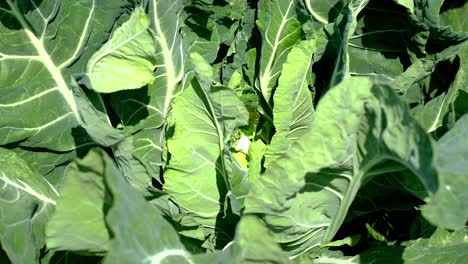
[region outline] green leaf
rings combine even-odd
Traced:
[[[395,0],[393,1],[405,7],[411,12],[413,13],[414,11],[414,0]]]
[[[60,191],[60,196],[57,200],[57,204],[55,212],[48,223],[46,233],[47,245],[49,249],[56,250],[85,251],[93,253],[104,253],[108,248],[108,242],[110,237],[104,220],[105,214],[104,208],[109,207],[104,182],[104,176],[109,173],[113,173],[102,160],[98,152],[90,152],[85,158],[76,161],[69,165],[63,185]]]
[[[236,35],[228,51],[227,55],[232,57],[232,63],[229,57],[226,58],[224,67],[222,71],[223,78],[222,83],[229,86],[229,87],[236,88],[235,81],[239,86],[247,85],[246,80],[248,78],[240,75],[244,71],[242,67],[247,67],[248,62],[247,53],[251,47],[250,41],[254,35],[255,22],[256,16],[256,9],[248,5],[245,0],[238,0],[235,2],[241,6],[242,4],[243,15],[242,19],[239,23],[239,27]]]
[[[184,72],[186,61],[186,52],[183,47],[181,30],[183,17],[181,14],[183,6],[183,1],[175,1],[167,0],[159,1],[151,0],[148,7],[150,18],[149,26],[154,33],[155,43],[155,52],[156,68],[154,74],[154,82],[146,87],[135,91],[122,91],[111,95],[111,103],[122,123],[126,134],[133,136],[133,147],[132,154],[127,158],[135,157],[147,170],[149,175],[162,183],[160,172],[163,162],[163,148],[167,125],[167,118],[172,107],[173,98],[182,91]]]
[[[421,238],[417,240],[403,243],[406,247],[402,256],[405,262],[409,264],[424,263],[432,264],[433,263],[445,263],[449,264],[464,263],[468,261],[468,231],[466,228],[452,233],[442,229],[438,229],[430,238]]]
[[[439,24],[439,18],[440,8],[441,8],[444,1],[445,0],[414,0],[415,7],[417,10],[416,14],[418,17],[420,19],[427,23],[435,25]]]
[[[429,54],[437,53],[449,48],[452,46],[458,45],[463,42],[467,40],[468,36],[467,32],[454,32],[451,28],[440,25],[440,12],[444,1],[442,0],[415,0],[415,12],[417,19],[421,22],[425,24],[424,26],[430,31],[429,38],[427,42],[429,44],[426,48]]]
[[[83,146],[82,148],[78,148],[76,153],[75,151],[69,152],[58,152],[35,151],[31,152],[31,149],[27,148],[22,148],[12,149],[18,156],[25,161],[35,169],[39,174],[43,175],[45,179],[51,183],[57,190],[59,190],[64,178],[65,172],[67,165],[77,157],[78,153],[81,153],[81,151],[86,151],[87,147]]]
[[[300,42],[292,48],[283,67],[273,99],[274,103],[273,118],[276,131],[268,148],[265,155],[267,168],[269,162],[287,151],[291,143],[299,139],[309,130],[313,114],[313,96],[308,87],[311,71],[312,62],[312,54],[316,51],[315,40],[309,40]]]
[[[238,225],[235,238],[234,243],[230,250],[233,258],[235,259],[235,263],[290,263],[287,255],[283,252],[281,248],[274,240],[273,234],[271,232],[262,222],[259,218],[252,216],[244,216]]]
[[[434,159],[434,165],[438,173],[439,181],[439,187],[437,192],[422,209],[423,214],[431,223],[443,228],[460,229],[464,227],[468,218],[468,195],[467,191],[468,185],[468,174],[466,168],[466,161],[468,158],[468,145],[460,143],[468,136],[468,115],[465,115],[458,121],[452,129],[448,132],[436,143]]]
[[[258,12],[257,26],[262,36],[262,42],[258,78],[256,81],[256,87],[261,93],[266,103],[270,105],[276,84],[289,51],[296,42],[300,39],[301,25],[297,18],[296,13],[298,8],[297,4],[297,0],[283,0],[273,1],[269,0],[261,2]]]
[[[156,74],[154,86],[153,84],[149,89],[155,91],[149,95],[157,100],[154,104],[160,111],[163,119],[161,123],[167,118],[171,105],[172,100],[176,93],[178,85],[183,80],[185,59],[185,52],[183,48],[182,38],[179,32],[182,24],[179,17],[183,7],[183,1],[178,0],[174,1],[161,1],[151,0],[149,5],[151,20],[151,26],[156,35],[157,49],[157,56],[156,58],[158,63],[155,74]]]
[[[246,196],[250,190],[251,186],[248,176],[248,172],[243,168],[236,162],[232,162],[232,168],[230,168],[231,172],[230,179],[230,190],[226,196],[230,198],[230,202],[232,212],[237,215],[241,215],[241,210],[243,206],[244,202]]]
[[[369,263],[365,261],[366,260],[361,261],[358,256],[344,256],[344,254],[340,251],[334,251],[321,249],[319,252],[310,254],[309,256],[305,256],[298,260],[296,263],[304,264],[313,261],[313,263],[322,264],[330,264],[334,263],[339,264],[354,264]],[[305,260],[302,263],[301,260]],[[374,261],[374,259],[371,260]],[[309,257],[308,259],[306,258]],[[381,263],[380,261],[379,264]]]
[[[190,255],[184,248],[180,241],[176,232],[173,228],[159,213],[157,209],[144,200],[142,196],[133,189],[121,174],[111,159],[102,151],[94,151],[94,155],[98,155],[97,159],[108,168],[105,175],[106,186],[112,195],[112,205],[106,217],[106,222],[113,234],[109,250],[104,260],[104,263],[141,263],[145,262],[154,263],[192,263]]]
[[[230,171],[232,160],[229,153],[231,135],[237,127],[247,124],[248,116],[247,111],[240,100],[231,89],[220,86],[212,86],[210,82],[212,74],[212,69],[203,59],[200,55],[193,54],[192,59],[196,67],[197,77],[193,79],[189,87],[179,96],[175,99],[172,112],[174,121],[176,125],[172,137],[167,142],[171,158],[164,174],[165,182],[164,189],[179,206],[187,210],[190,215],[194,217],[205,227],[210,229],[214,228],[218,214],[223,211],[223,204],[226,192],[230,189]]]
[[[414,60],[412,65],[407,68],[402,74],[393,79],[393,87],[400,93],[404,93],[403,97],[413,106],[412,111],[415,117],[419,122],[428,132],[432,132],[444,125],[444,121],[452,110],[452,107],[459,93],[464,87],[464,64],[466,64],[464,57],[466,53],[466,45],[468,42],[468,34],[452,32],[450,28],[435,26],[431,24],[435,33],[431,35],[426,48],[432,52],[432,53],[420,59]],[[452,117],[449,122],[454,123],[454,119]]]
[[[155,37],[150,29],[150,20],[147,14],[141,8],[137,8],[132,14],[127,22],[123,24],[113,32],[111,37],[108,42],[104,45],[92,56],[87,65],[86,73],[90,80],[92,89],[102,93],[109,93],[122,90],[137,89],[143,86],[155,82],[153,72],[156,66],[155,53],[156,55],[155,42]]]
[[[80,109],[89,107],[77,102],[73,94],[70,81],[74,75],[81,74],[88,60],[107,38],[117,19],[122,13],[123,1],[107,1],[83,0],[78,6],[73,2],[43,0],[45,1],[17,1],[9,0],[0,2],[0,39],[0,66],[1,70],[0,91],[0,145],[8,145],[22,155],[24,159],[34,162],[34,166],[41,172],[56,174],[59,178],[61,173],[52,171],[74,158],[91,140],[81,125]],[[99,23],[95,20],[99,17]]]
[[[214,263],[218,264],[227,263],[231,264],[256,263],[286,264],[291,262],[281,248],[275,241],[272,233],[264,224],[260,219],[254,216],[244,216],[238,225],[237,224],[235,239],[221,251],[216,251],[212,253],[196,255],[194,257],[195,263]]]
[[[108,115],[105,109],[101,110],[94,106],[91,101],[76,81],[72,78],[71,85],[75,100],[78,106],[78,111],[81,121],[81,125],[86,131],[91,139],[92,139],[97,143],[106,147],[115,145],[124,139],[124,134],[120,131],[111,126],[112,125]],[[98,94],[91,94],[101,100],[100,95]]]
[[[408,50],[417,53],[425,44],[423,35],[428,33],[419,28],[411,18],[406,10],[389,1],[371,1],[356,18],[356,11],[352,13],[356,22],[355,30],[349,33],[348,49],[350,74],[354,76],[373,76],[377,75],[387,79],[393,79],[405,70],[410,59],[409,57]],[[387,17],[383,21],[382,17]]]
[[[468,260],[468,242],[467,237],[468,233],[466,229],[451,233],[442,229],[438,229],[430,238],[422,238],[402,243],[402,246],[395,246],[379,247],[368,250],[359,255],[354,257],[355,263],[360,263],[369,264],[373,263],[390,264],[398,263],[413,264],[426,263],[428,264],[443,263],[451,264],[464,263]]]
[[[349,78],[328,92],[319,103],[309,133],[293,144],[285,156],[274,161],[250,192],[246,200],[245,213],[261,215],[285,250],[290,251],[291,256],[297,256],[309,249],[331,241],[341,225],[352,202],[364,179],[371,176],[371,169],[380,163],[390,160],[396,160],[412,171],[424,185],[429,194],[435,191],[437,184],[435,172],[431,165],[432,153],[432,143],[430,139],[411,117],[404,103],[400,101],[387,84],[381,83],[372,83],[368,78]]]
[[[459,32],[463,31],[464,32],[468,32],[468,24],[466,20],[464,17],[468,9],[468,2],[465,1],[463,5],[457,7],[457,6],[450,8],[444,12],[443,11],[440,15],[440,22],[442,25],[449,26],[455,31]],[[450,3],[450,1],[448,1],[448,5],[452,4],[453,6],[454,4],[455,3]]]
[[[437,65],[441,62],[450,58],[458,53],[468,41],[465,41],[459,44],[451,46],[439,53],[432,54],[422,59],[416,61],[409,67],[404,72],[397,76],[392,80],[392,84],[395,90],[399,93],[407,93],[411,91],[410,88],[414,85],[422,81],[433,73]],[[463,74],[463,69],[460,74]],[[466,39],[468,40],[468,34]]]
[[[40,175],[29,165],[17,155],[13,152],[6,149],[0,148],[0,238],[1,245],[12,263],[36,263],[39,261],[40,251],[45,245],[45,225],[54,210],[58,193],[51,184]]]
[[[351,236],[338,240],[336,240],[323,244],[322,247],[339,247],[345,245],[352,246],[350,247],[354,246],[360,241],[361,237],[360,235],[354,235],[356,236]]]
[[[185,19],[184,24],[185,26],[181,28],[184,44],[187,54],[197,53],[201,55],[204,59],[210,63],[214,62],[217,56],[222,40],[221,32],[219,32],[218,22],[215,14],[211,10],[213,7],[213,0],[208,3],[198,6],[195,4],[199,1],[193,1],[193,7],[190,8],[188,12],[184,13],[182,17]]]
[[[327,24],[333,21],[340,12],[347,2],[343,0],[314,1],[312,0],[305,0],[304,2],[308,12],[313,18],[315,20],[323,24]]]
[[[446,116],[450,109],[450,107],[453,103],[457,95],[458,90],[457,89],[458,87],[451,86],[448,91],[431,100],[424,105],[413,109],[415,119],[417,119],[422,127],[428,132],[432,132],[443,125],[443,120]]]
[[[336,85],[346,78],[350,76],[350,64],[349,49],[353,46],[349,43],[356,29],[357,23],[357,19],[358,15],[367,4],[370,1],[366,0],[355,0],[350,2],[348,6],[345,8],[343,10],[336,20],[335,24],[329,25],[326,29],[333,26],[333,29],[337,43],[336,43],[338,51],[337,52],[337,58],[335,63],[335,67],[331,77],[330,88]]]
[[[448,5],[453,7],[440,14],[440,23],[445,26],[448,26],[455,31],[460,32],[468,32],[468,24],[464,18],[465,15],[468,9],[468,2],[465,1],[463,5],[457,5],[458,3],[449,2]],[[464,106],[467,105],[466,100],[463,95],[465,95],[468,88],[468,79],[467,75],[468,63],[468,45],[465,45],[463,49],[461,49],[457,56],[460,58],[460,67],[457,74],[455,84],[458,88],[461,94],[461,95],[455,104],[457,109],[457,117],[458,117],[468,112],[464,110]]]
[[[266,149],[266,145],[260,140],[259,140],[252,142],[249,147],[248,158],[249,158],[248,171],[249,182],[255,183],[258,179],[262,170],[263,166],[263,161],[262,161],[265,154]]]
[[[144,166],[144,165],[133,153],[146,150],[149,151],[144,145],[140,150],[135,148],[136,143],[134,137],[128,137],[117,145],[113,147],[113,151],[117,165],[124,176],[134,189],[146,194],[150,188],[151,190],[151,170]],[[156,163],[160,157],[160,152],[156,152],[156,159],[153,161]],[[152,144],[152,142],[148,142],[144,139],[144,143]],[[157,173],[153,173],[155,176],[159,174],[159,170]],[[157,132],[153,135],[157,137]]]

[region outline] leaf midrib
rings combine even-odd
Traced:
[[[289,14],[291,8],[293,4],[293,1],[291,1],[285,14],[282,18],[282,20],[278,31],[275,37],[275,41],[273,45],[272,46],[272,51],[264,72],[260,74],[260,89],[264,97],[267,104],[270,105],[269,98],[270,94],[268,90],[269,82],[270,84],[271,74],[271,70],[273,63],[274,58],[276,54],[280,42],[280,38],[283,33],[283,29],[288,21],[287,16],[288,18]],[[265,38],[268,39],[267,32]]]
[[[167,84],[166,91],[166,95],[163,108],[163,116],[166,118],[169,112],[171,101],[172,103],[173,93],[175,90],[178,83],[182,80],[183,70],[180,70],[176,76],[176,71],[174,67],[174,63],[172,59],[172,53],[167,44],[167,41],[159,22],[159,19],[157,7],[157,1],[153,0],[153,13],[154,15],[153,22],[157,35],[157,39],[161,46],[163,57],[164,64],[166,68],[166,80]],[[176,36],[177,34],[175,31],[174,33]],[[175,4],[177,0],[172,4]],[[180,23],[177,21],[177,25]],[[174,40],[176,37],[174,35]]]
[[[80,121],[81,119],[78,112],[77,105],[72,93],[64,79],[60,70],[54,63],[45,48],[42,41],[38,39],[23,16],[14,3],[11,2],[11,0],[6,0],[11,9],[12,12],[20,24],[23,28],[27,36],[38,53],[38,56],[44,65],[51,75],[56,84],[59,91],[62,95],[71,109],[76,119]]]

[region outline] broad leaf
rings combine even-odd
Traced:
[[[257,141],[252,142],[249,147],[248,156],[249,157],[248,172],[249,181],[253,183],[257,181],[260,174],[262,170],[262,164],[263,164],[262,160],[265,154],[266,150],[266,146],[261,140],[257,140]]]
[[[464,14],[467,12],[468,8],[468,2],[464,0],[464,4],[461,5],[457,4],[459,3],[449,3],[452,1],[447,1],[449,6],[451,5],[455,5],[455,7],[449,9],[445,11],[440,14],[440,24],[446,26],[450,26],[454,31],[459,32],[467,32],[468,30],[468,24],[466,20],[464,18]],[[460,5],[459,6],[456,6],[456,4]]]
[[[230,189],[230,167],[231,160],[228,152],[231,136],[235,128],[247,124],[248,113],[240,100],[231,89],[220,86],[212,86],[210,82],[212,73],[211,67],[198,55],[193,55],[192,59],[196,66],[197,78],[193,79],[189,87],[175,100],[172,112],[174,121],[178,125],[174,126],[174,133],[167,143],[171,158],[164,174],[165,181],[164,188],[178,205],[184,209],[206,228],[215,229],[217,214],[222,214],[226,192]]]
[[[264,225],[260,219],[254,216],[245,216],[240,222],[237,227],[234,243],[228,250],[230,256],[224,257],[234,260],[233,263],[274,263],[278,264],[285,263],[289,263],[288,257],[282,250],[280,246],[274,241],[274,237],[270,230]]]
[[[128,137],[117,145],[113,147],[113,152],[118,166],[125,177],[134,188],[146,194],[149,189],[151,189],[151,176],[155,176],[159,175],[159,171],[154,171],[154,169],[158,169],[161,164],[161,151],[151,139],[159,139],[160,133],[160,129],[149,129],[140,131],[141,135],[148,136],[141,139],[136,139],[132,136]],[[144,164],[139,158],[143,159],[145,162]]]
[[[453,264],[464,263],[468,261],[468,242],[466,238],[468,234],[467,230],[465,229],[451,233],[442,229],[438,229],[430,238],[422,238],[402,243],[403,246],[396,246],[378,247],[364,252],[358,256],[355,256],[352,263],[358,263],[369,264],[373,263],[390,264],[398,263],[413,264],[425,263],[430,264],[442,263]]]
[[[306,41],[299,42],[290,52],[286,61],[283,65],[282,75],[279,79],[278,84],[273,99],[275,106],[273,110],[273,118],[276,131],[268,148],[266,154],[266,165],[273,159],[283,154],[288,150],[291,143],[299,139],[309,130],[313,113],[313,96],[308,86],[310,78],[312,62],[313,64],[312,55],[316,48],[314,39]]]
[[[133,150],[127,149],[133,154],[128,153],[127,161],[137,159],[131,163],[140,163],[147,169],[148,175],[162,183],[160,172],[163,162],[163,143],[167,129],[166,121],[172,106],[173,98],[180,93],[185,72],[186,52],[183,47],[181,30],[183,15],[182,17],[183,0],[172,1],[168,0],[160,1],[151,0],[148,7],[150,16],[149,27],[154,34],[155,50],[153,55],[156,62],[156,66],[153,83],[142,89],[134,91],[125,91],[113,94],[111,98],[112,105],[120,119],[126,134],[132,134],[133,140]]]
[[[57,200],[57,204],[55,212],[49,221],[47,227],[47,245],[49,249],[58,250],[83,251],[103,253],[107,250],[110,236],[104,221],[105,213],[104,208],[110,206],[106,202],[106,190],[104,184],[104,174],[113,173],[102,160],[99,154],[95,152],[90,152],[84,159],[76,161],[69,165],[63,185],[60,191],[60,196]]]
[[[414,12],[414,0],[395,0],[393,1],[407,8],[410,12]]]
[[[335,20],[336,16],[340,13],[342,9],[346,4],[347,1],[343,0],[332,0],[322,1],[304,0],[305,5],[309,13],[313,18],[315,20],[323,24],[327,24]]]
[[[45,226],[55,207],[58,194],[54,187],[30,166],[13,152],[0,147],[0,238],[1,246],[13,264],[32,263],[36,263],[39,261],[40,251],[45,245]]]
[[[408,49],[420,52],[419,48],[425,44],[422,31],[408,15],[407,10],[389,1],[371,1],[362,11],[360,16],[356,18],[356,13],[353,14],[356,20],[355,30],[350,33],[348,45],[349,61],[349,70],[351,75],[366,76],[372,76],[379,75],[389,79],[393,79],[404,71],[409,63],[410,57],[408,53]],[[382,17],[387,17],[383,21]]]
[[[188,53],[186,54],[196,53],[200,54],[204,59],[210,63],[214,62],[217,56],[222,41],[222,37],[223,32],[220,32],[220,28],[218,23],[223,20],[216,18],[217,14],[212,13],[215,7],[215,3],[212,1],[206,1],[209,3],[202,4],[198,4],[199,1],[189,0],[192,4],[180,17],[185,19],[184,24],[185,26],[181,28],[181,33],[183,37],[184,48]],[[186,63],[191,63],[188,59]]]
[[[343,220],[361,184],[374,166],[389,159],[398,161],[407,167],[419,178],[430,194],[435,191],[437,184],[436,176],[430,162],[432,157],[432,144],[430,139],[410,116],[407,108],[391,90],[389,86],[380,83],[374,84],[367,78],[352,78],[344,81],[329,92],[319,103],[309,133],[293,144],[285,156],[272,163],[247,197],[245,213],[261,215],[268,225],[276,234],[277,239],[292,256],[298,255],[309,249],[317,247],[332,240]]]
[[[50,166],[50,171],[65,160],[75,157],[76,149],[88,144],[90,140],[81,126],[80,107],[88,107],[80,104],[75,100],[70,83],[72,75],[83,73],[84,66],[92,55],[107,38],[117,19],[122,13],[123,1],[104,1],[86,0],[77,5],[73,2],[65,1],[17,1],[9,0],[0,2],[0,68],[2,69],[0,83],[0,145],[9,144],[9,147],[15,147],[29,160],[35,159],[27,155],[41,156],[41,163],[35,166],[42,170],[42,166]],[[52,155],[41,155],[34,153],[39,150],[53,152]]]
[[[262,36],[262,43],[260,59],[260,67],[256,83],[256,87],[261,93],[267,104],[271,105],[272,95],[283,66],[282,64],[286,61],[288,52],[291,48],[300,38],[301,24],[297,18],[296,13],[298,9],[297,0],[282,0],[274,1],[269,0],[261,2],[259,9],[257,24]]]
[[[96,150],[92,150],[84,160],[92,160],[98,164],[105,179],[106,188],[109,190],[112,196],[112,206],[106,216],[106,222],[113,235],[108,253],[105,258],[104,263],[138,263],[142,262],[159,263],[163,261],[173,261],[179,263],[190,263],[190,257],[181,244],[175,231],[165,219],[133,189],[121,174],[113,162],[104,151]]]
[[[462,229],[465,225],[468,218],[468,195],[467,191],[468,185],[468,173],[466,169],[466,162],[468,159],[468,145],[459,143],[468,136],[468,115],[464,115],[456,124],[452,129],[448,132],[436,143],[434,157],[434,165],[438,173],[439,181],[439,187],[437,193],[430,199],[429,203],[422,208],[423,215],[432,223],[443,228],[458,229]]]
[[[468,238],[467,240],[468,230],[465,228],[458,231],[451,233],[448,231],[442,229],[438,229],[430,238],[423,238],[413,241],[406,242],[402,245],[406,246],[402,256],[405,262],[409,264],[426,263],[430,264],[435,263],[445,263],[449,264],[464,263],[468,261]]]
[[[213,253],[196,255],[194,257],[195,263],[207,263],[220,264],[225,263],[232,264],[255,263],[285,264],[290,262],[287,256],[282,250],[280,246],[274,241],[274,237],[270,230],[264,225],[260,219],[254,216],[244,216],[237,226],[235,238],[232,242],[221,251],[217,251]]]
[[[340,83],[341,81],[350,76],[350,59],[349,50],[353,46],[349,43],[357,25],[357,19],[358,15],[370,0],[352,0],[348,5],[340,14],[334,24],[328,25],[325,29],[333,27],[332,33],[328,34],[334,34],[338,51],[337,52],[337,57],[334,70],[331,77],[330,88]]]
[[[137,89],[143,86],[154,82],[153,70],[156,66],[156,61],[155,38],[150,28],[150,20],[147,14],[141,8],[137,8],[130,17],[128,21],[123,24],[113,32],[108,42],[104,45],[92,56],[87,65],[87,74],[90,79],[92,89],[102,93],[108,93],[130,89]]]
[[[36,2],[25,1],[17,3],[9,0],[1,4],[2,22],[0,26],[0,34],[10,36],[2,41],[0,48],[1,64],[8,71],[3,73],[6,78],[2,78],[2,92],[0,108],[2,119],[2,126],[0,131],[3,144],[21,141],[22,146],[40,147],[60,151],[74,150],[76,143],[72,136],[72,129],[79,124],[78,108],[69,85],[70,74],[80,72],[77,68],[102,41],[113,24],[107,21],[112,20],[122,11],[114,9],[122,4],[118,1],[108,4],[90,0],[83,2],[78,8],[71,3],[63,3],[59,1],[48,1],[37,7]],[[71,30],[76,31],[78,27],[66,29],[76,22],[80,25],[78,34],[69,34]],[[98,24],[94,23],[94,16],[99,16],[104,19]],[[57,34],[56,29],[59,23],[65,25]],[[35,117],[31,119],[17,117],[20,113],[25,116]]]

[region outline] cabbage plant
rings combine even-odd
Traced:
[[[392,263],[468,263],[468,28],[464,17],[468,12],[467,0],[138,0],[2,0],[0,6],[0,262],[16,264],[95,263]]]

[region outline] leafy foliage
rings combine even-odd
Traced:
[[[468,134],[468,28],[463,15],[468,11],[468,1],[438,0],[257,0],[120,0],[116,1],[6,0],[0,3],[0,263],[411,263],[468,263],[468,191]]]

